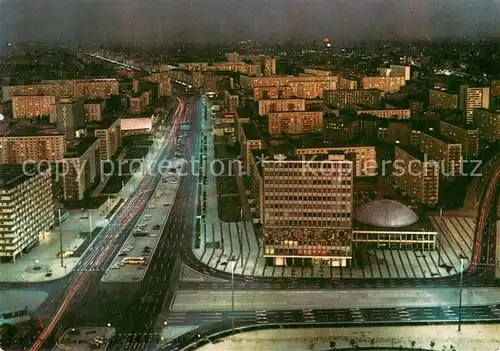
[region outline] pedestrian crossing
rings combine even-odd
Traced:
[[[140,351],[153,350],[162,340],[161,333],[127,333],[125,334],[116,334],[109,342],[107,346],[106,350],[120,351],[123,350],[136,351]]]

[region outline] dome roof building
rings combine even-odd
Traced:
[[[363,204],[354,210],[354,219],[359,222],[367,225],[384,228],[399,228],[409,226],[415,223],[419,220],[417,214],[405,205],[393,200],[384,199],[382,200],[378,200]]]

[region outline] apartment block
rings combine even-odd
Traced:
[[[63,133],[68,139],[72,139],[76,136],[76,132],[81,129],[85,127],[85,112],[84,103],[83,99],[61,99],[56,105],[56,126],[59,133]]]
[[[165,97],[170,96],[172,95],[172,91],[171,78],[168,74],[169,73],[154,73],[150,76],[145,78],[145,80],[158,84],[158,97]]]
[[[448,138],[453,141],[461,143],[462,147],[462,155],[465,160],[470,160],[474,159],[478,156],[479,150],[479,129],[474,129],[469,126],[461,126],[441,121],[440,124],[440,134]]]
[[[440,167],[438,162],[432,160],[428,160],[423,153],[416,148],[395,146],[395,163],[393,166],[393,171],[391,178],[395,187],[403,190],[406,195],[426,205],[437,205],[439,197],[439,181]]]
[[[322,77],[333,76],[333,74],[331,71],[327,70],[318,69],[310,68],[305,68],[304,70],[304,74],[306,75]]]
[[[399,91],[402,86],[405,86],[406,82],[405,77],[395,77],[389,76],[391,77],[363,77],[361,80],[361,89],[378,89],[385,93],[391,93]]]
[[[2,214],[0,224],[0,260],[13,262],[26,251],[36,246],[49,233],[55,222],[54,213],[54,205],[52,200],[51,177],[50,167],[43,167],[2,164],[0,168],[0,190]]]
[[[271,76],[269,77],[263,77],[253,78],[251,83],[253,89],[260,87],[289,87],[290,96],[294,96],[306,99],[312,99],[321,98],[325,90],[337,90],[338,76],[297,76]],[[259,94],[254,92],[254,96]]]
[[[121,145],[121,118],[115,118],[113,119],[108,119],[96,124],[89,125],[88,128],[93,131],[95,137],[99,138],[100,142],[100,159],[105,161],[107,160],[111,160]]]
[[[286,158],[280,154],[275,154],[262,162],[263,182],[263,216],[264,256],[278,266],[293,265],[295,260],[324,262],[332,266],[347,266],[351,260],[352,230],[351,218],[353,193],[353,164],[341,155],[330,155],[326,162],[319,160],[311,160],[306,164],[301,158],[295,159]]]
[[[59,91],[55,85],[50,83],[45,84],[23,85],[7,86],[2,87],[3,101],[11,101],[14,96],[59,96]]]
[[[383,119],[378,121],[377,126],[377,139],[386,143],[406,145],[410,145],[411,135],[411,122],[406,120],[393,120]]]
[[[276,73],[276,58],[267,57],[263,59],[263,75],[266,76],[275,75]]]
[[[490,104],[490,87],[470,87],[467,85],[462,85],[460,88],[460,107],[465,113],[466,124],[473,123],[473,110],[477,108],[483,108],[488,109]]]
[[[500,79],[492,79],[490,87],[490,92],[492,97],[496,97],[500,96]]]
[[[351,79],[341,76],[339,76],[338,87],[339,90],[347,90],[358,89],[358,81],[355,79]]]
[[[96,79],[82,80],[76,81],[73,85],[73,94],[72,94],[74,98],[82,98],[91,100],[100,99],[109,99],[113,95],[119,95],[119,82],[114,78],[112,79]]]
[[[69,145],[63,161],[63,166],[65,169],[63,181],[64,197],[67,200],[83,200],[94,184],[100,180],[100,138],[90,137],[77,140]]]
[[[18,131],[15,133],[10,133],[0,137],[0,159],[2,164],[21,164],[28,161],[41,162],[41,161],[58,162],[63,158],[66,151],[66,144],[64,134],[32,134],[28,132]]]
[[[241,149],[241,153],[243,160],[243,164],[245,173],[248,174],[250,173],[250,161],[252,157],[252,150],[259,150],[263,149],[264,145],[264,141],[261,137],[255,125],[253,124],[240,124],[239,126],[240,130],[238,134],[240,138],[239,141]]]
[[[385,67],[381,67],[379,68],[379,72],[380,76],[387,77],[403,77],[407,81],[411,79],[411,70],[410,66],[396,65],[390,65],[390,67],[389,68]]]
[[[323,139],[329,141],[339,141],[343,140],[346,141],[358,137],[360,134],[360,124],[359,120],[356,116],[350,115],[341,115],[339,116],[325,116],[323,119]]]
[[[96,100],[88,100],[84,102],[85,118],[86,122],[101,121],[103,117],[104,111],[106,107],[106,100],[100,99]]]
[[[13,119],[17,119],[32,118],[41,116],[48,117],[50,121],[54,121],[56,116],[56,107],[55,109],[56,97],[54,96],[46,96],[36,95],[32,96],[27,95],[23,96],[12,96],[12,113]]]
[[[292,98],[288,99],[262,99],[258,101],[258,110],[260,116],[266,116],[269,112],[298,111],[305,111],[306,107],[305,99],[297,99]]]
[[[357,115],[364,114],[368,114],[383,119],[394,119],[409,120],[411,117],[411,109],[401,109],[388,107],[380,108],[375,108],[361,105],[357,105],[355,110],[356,110]]]
[[[288,98],[292,97],[292,91],[291,87],[287,86],[264,86],[258,87],[253,88],[253,98],[255,102],[261,99],[279,99]]]
[[[429,109],[433,110],[446,109],[451,109],[456,110],[459,106],[459,95],[455,93],[444,90],[430,89],[429,92]]]
[[[356,177],[368,177],[375,176],[377,171],[376,166],[376,150],[374,146],[357,145],[341,146],[323,146],[319,145],[318,147],[313,147],[313,146],[295,149],[295,155],[299,157],[307,157],[315,155],[319,155],[340,154],[345,155],[346,160],[349,160],[353,162],[353,175]]]
[[[294,111],[290,112],[268,112],[268,130],[271,135],[276,135],[284,133],[289,134],[299,134],[316,133],[321,132],[323,125],[323,111]]]
[[[500,140],[500,112],[496,112],[485,109],[474,109],[473,114],[473,124],[479,131],[480,137],[489,141],[493,141]]]
[[[427,133],[421,132],[420,139],[420,151],[426,154],[429,159],[437,161],[441,163],[440,168],[442,176],[458,176],[462,168],[462,145],[446,137],[437,135],[432,135]]]
[[[380,102],[381,96],[380,90],[376,89],[370,89],[366,90],[360,89],[344,89],[340,90],[328,90],[324,91],[323,97],[323,101],[325,105],[331,105],[341,110],[346,108],[353,109],[359,104],[371,106],[376,105]]]

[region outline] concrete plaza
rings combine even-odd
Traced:
[[[492,325],[463,325],[462,331],[458,333],[456,325],[369,327],[330,328],[298,329],[275,329],[249,332],[234,335],[215,344],[208,344],[198,349],[202,351],[230,351],[237,350],[244,351],[263,350],[276,351],[307,350],[316,351],[332,349],[353,349],[352,344],[367,348],[375,347],[379,349],[388,348],[402,348],[419,350],[447,350],[466,351],[497,351],[500,345],[500,324]]]

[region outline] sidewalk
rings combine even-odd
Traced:
[[[107,347],[107,341],[114,337],[116,332],[114,328],[110,327],[79,327],[65,330],[56,343],[56,345],[53,350],[56,351],[83,351],[92,350],[96,351],[100,350],[104,351]],[[103,342],[103,346],[97,346],[91,342],[96,338],[102,338]]]
[[[63,263],[64,267],[61,267],[61,259],[57,257],[60,250],[60,229],[58,225],[51,232],[47,233],[38,246],[29,253],[18,258],[15,263],[5,263],[1,264],[0,277],[0,282],[6,283],[25,282],[40,282],[58,279],[66,275],[72,271],[80,260],[83,254],[78,257],[73,257],[63,258]],[[94,238],[98,235],[101,229],[107,224],[106,215],[113,209],[114,205],[118,202],[118,198],[109,198],[99,209],[80,211],[81,210],[71,211],[69,217],[64,220],[61,225],[62,237],[63,251],[76,251],[82,244],[85,240],[85,236],[80,233],[88,233],[91,226],[93,232],[92,234]],[[50,277],[46,276],[49,271],[52,273]]]
[[[310,350],[314,351],[334,349],[354,349],[353,345],[366,348],[375,347],[380,349],[384,347],[421,350],[453,350],[452,345],[456,351],[497,351],[500,343],[500,324],[493,325],[462,325],[462,331],[458,333],[456,325],[412,326],[370,327],[326,328],[304,329],[274,329],[242,333],[226,338],[215,344],[207,344],[199,349],[203,351],[246,350],[271,350],[275,351],[302,350]]]

